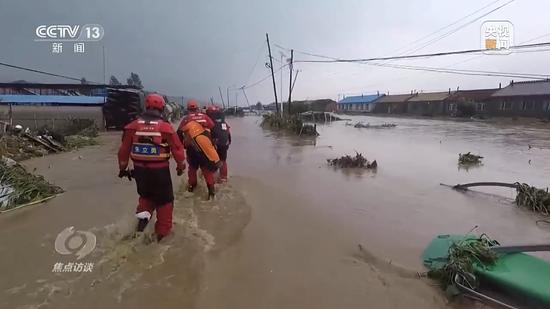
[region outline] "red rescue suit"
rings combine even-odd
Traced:
[[[131,158],[134,166],[133,175],[136,181],[139,201],[136,213],[140,219],[144,219],[139,215],[150,218],[153,213],[157,210],[157,220],[155,226],[156,235],[166,236],[172,228],[172,216],[174,196],[169,166],[169,157],[173,156],[178,165],[178,169],[183,169],[185,165],[185,156],[183,146],[170,123],[163,120],[158,111],[148,110],[142,116],[125,126],[121,145],[118,154],[119,166],[120,170],[125,170],[128,165],[129,158]]]
[[[197,184],[197,170],[201,168],[202,173],[209,189],[209,190],[213,190],[215,181],[214,178],[214,172],[207,168],[203,162],[201,162],[200,155],[196,150],[185,142],[183,129],[190,121],[195,121],[202,125],[206,130],[210,131],[214,126],[212,119],[202,112],[194,111],[189,111],[187,115],[182,120],[178,128],[178,135],[180,139],[185,145],[187,157],[187,161],[189,166],[188,171],[188,179],[189,191],[192,191]]]

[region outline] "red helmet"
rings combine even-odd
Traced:
[[[148,109],[152,109],[163,110],[165,106],[165,102],[163,97],[161,95],[157,94],[150,94],[145,97],[145,108]]]
[[[215,105],[210,105],[208,106],[206,111],[208,112],[212,112],[219,111],[219,108]]]
[[[198,102],[196,100],[192,99],[187,102],[187,110],[194,110],[198,109]]]

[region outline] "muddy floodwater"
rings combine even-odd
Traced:
[[[116,178],[116,149],[120,138],[118,132],[101,135],[101,144],[74,152],[34,159],[24,164],[65,189],[65,193],[44,205],[27,208],[0,215],[0,308],[408,308],[462,307],[461,303],[451,305],[431,281],[417,277],[423,270],[419,256],[426,245],[437,234],[466,233],[476,227],[476,232],[485,233],[504,244],[550,242],[550,225],[536,224],[539,216],[513,206],[515,193],[512,189],[491,188],[462,194],[442,185],[481,181],[524,182],[543,188],[550,186],[550,126],[542,123],[452,121],[448,120],[349,116],[352,122],[363,121],[371,124],[396,123],[396,128],[355,128],[342,121],[318,125],[319,138],[300,139],[262,130],[259,117],[229,118],[234,140],[229,152],[230,183],[219,186],[216,201],[204,201],[205,188],[190,196],[182,191],[185,181],[174,176],[177,197],[174,215],[174,233],[158,244],[151,241],[147,234],[134,238],[132,232],[135,223],[132,214],[137,199],[134,183]],[[76,230],[89,231],[97,237],[95,250],[80,260],[74,255],[61,255],[53,248],[58,233],[72,225]],[[327,166],[326,160],[356,151],[379,163],[377,171],[339,170]],[[458,154],[469,151],[484,156],[483,165],[466,169],[457,168]],[[53,271],[56,263],[81,263],[94,264],[90,272]]]

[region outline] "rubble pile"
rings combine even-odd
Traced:
[[[477,155],[472,154],[469,152],[464,154],[459,154],[458,164],[461,165],[477,165],[482,163],[481,159],[484,157]]]
[[[40,129],[36,132],[31,132],[28,128],[24,130],[21,126],[16,126],[12,128],[5,134],[0,136],[0,155],[18,161],[29,159],[33,157],[38,157],[53,153],[61,152],[91,145],[97,145],[95,138],[98,134],[98,129],[93,121],[86,119],[73,119],[69,125],[63,129],[58,131],[52,130],[46,127]]]
[[[0,163],[0,212],[6,210],[44,200],[63,192],[60,187],[50,184],[41,176],[34,175],[26,171],[24,167],[9,158],[3,157]]]
[[[339,158],[331,159],[327,159],[328,164],[335,167],[342,168],[362,168],[373,169],[377,168],[377,162],[376,160],[369,162],[361,153],[357,152],[355,156],[346,155]]]

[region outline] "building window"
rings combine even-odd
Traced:
[[[550,112],[550,101],[547,101],[543,103],[543,110],[546,112]]]
[[[477,103],[476,106],[476,111],[481,112],[485,111],[486,104],[484,103]]]
[[[500,106],[500,110],[504,111],[511,110],[512,103],[508,101],[502,101]]]
[[[521,110],[524,111],[531,110],[533,105],[533,102],[531,101],[523,101],[521,106]]]
[[[448,111],[453,112],[457,110],[457,104],[455,103],[449,103],[448,107]]]

